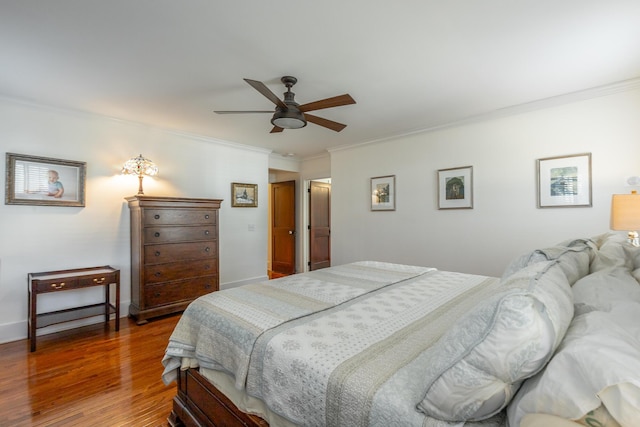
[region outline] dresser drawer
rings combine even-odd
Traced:
[[[178,301],[194,299],[205,294],[218,290],[218,278],[216,274],[215,276],[201,277],[188,280],[183,280],[160,284],[153,284],[145,285],[145,299],[148,306],[157,306],[174,303]]]
[[[209,225],[207,226],[179,226],[157,227],[149,227],[144,229],[144,242],[147,244],[172,242],[187,241],[210,240],[216,236],[216,230],[215,225]]]
[[[180,225],[203,224],[216,224],[216,211],[207,209],[145,209],[144,213],[143,222],[145,226],[164,225]]]
[[[180,279],[217,274],[217,263],[215,259],[207,259],[203,260],[184,261],[153,265],[148,266],[145,270],[145,283],[154,283],[170,281]]]
[[[202,242],[181,243],[169,244],[147,245],[144,249],[144,264],[153,264],[170,262],[183,260],[213,258],[217,257],[217,241],[204,241]]]

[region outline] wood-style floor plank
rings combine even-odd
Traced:
[[[161,376],[163,369],[161,362],[170,335],[180,316],[170,316],[152,321],[142,326],[137,326],[133,320],[122,318],[120,332],[113,331],[113,321],[108,329],[101,324],[38,337],[37,352],[30,353],[28,339],[0,345],[0,427],[37,426],[76,426],[80,427],[119,426],[151,427],[166,426],[176,388],[175,383],[167,387],[162,383]]]

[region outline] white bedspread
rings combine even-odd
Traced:
[[[230,373],[235,379],[236,388],[262,400],[274,412],[298,425],[311,426],[450,426],[454,424],[427,418],[414,408],[425,392],[425,377],[422,373],[429,362],[429,350],[450,324],[498,286],[499,280],[494,278],[386,263],[361,262],[210,294],[199,299],[187,309],[172,336],[163,362],[165,366],[164,381],[170,383],[184,358],[205,367]],[[499,425],[503,419],[499,417],[481,425]]]

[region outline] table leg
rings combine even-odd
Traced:
[[[105,321],[106,327],[108,327],[110,319],[110,283],[105,283],[104,287],[105,289],[105,307],[104,305],[105,313]]]
[[[29,312],[29,329],[28,333],[30,341],[30,351],[33,352],[36,350],[36,332],[37,324],[36,326],[37,316],[36,308],[37,306],[37,293],[32,289],[30,293]]]
[[[119,271],[116,276],[116,284],[115,282],[116,290],[115,311],[115,327],[116,331],[119,331],[120,325],[120,286]]]

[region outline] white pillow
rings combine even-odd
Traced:
[[[503,273],[502,278],[504,280],[528,265],[551,260],[558,260],[568,280],[570,285],[572,285],[581,278],[589,274],[591,261],[595,257],[596,247],[594,243],[588,240],[578,239],[563,244],[543,249],[538,249],[522,255],[511,262]]]
[[[608,233],[608,234],[601,236],[598,242],[598,250],[594,259],[591,264],[591,272],[594,272],[617,266],[623,266],[632,269],[633,267],[633,261],[626,255],[625,246],[629,244],[626,241],[626,237],[617,233]]]
[[[640,303],[640,285],[625,266],[616,266],[597,271],[584,277],[576,282],[572,288],[575,312],[576,315],[583,314],[594,310],[609,311],[614,303],[621,301],[635,301]]]
[[[510,401],[524,379],[538,372],[548,361],[564,335],[573,314],[570,286],[564,273],[556,261],[549,261],[534,264],[523,269],[509,278],[499,289],[498,293],[482,301],[448,330],[433,347],[433,356],[425,372],[427,386],[424,397],[417,405],[417,409],[433,418],[446,421],[472,421],[486,419],[502,410]]]
[[[640,419],[640,323],[640,304],[631,302],[615,303],[610,312],[594,311],[575,317],[560,347],[545,369],[534,377],[526,380],[507,410],[510,425],[518,426],[524,415],[534,413],[546,413],[573,420],[579,420],[587,414],[603,405],[622,427],[637,427]]]
[[[583,425],[551,415],[547,414],[529,414],[523,418],[520,427],[580,427]],[[601,426],[604,427],[611,427],[609,426]]]

